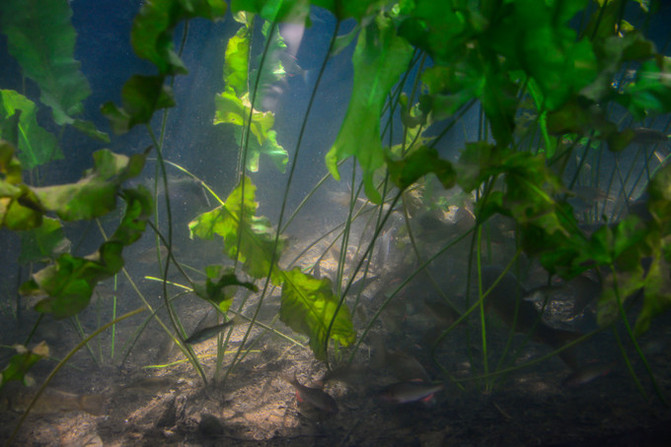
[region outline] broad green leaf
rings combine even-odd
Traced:
[[[45,211],[33,191],[22,182],[22,170],[21,163],[15,155],[15,148],[9,142],[0,139],[0,228],[7,228],[11,230],[26,230],[38,227],[42,224],[42,217]]]
[[[456,175],[453,166],[449,161],[441,159],[438,153],[435,149],[422,146],[408,156],[400,160],[387,159],[387,165],[390,176],[395,185],[401,189],[405,189],[427,174],[434,173],[445,189],[449,189],[455,185],[456,181]]]
[[[12,356],[5,367],[0,374],[0,391],[7,382],[14,380],[23,382],[26,374],[31,367],[38,361],[43,358],[50,357],[49,348],[44,340],[31,349],[27,349],[24,345],[15,345],[14,348],[17,353]]]
[[[160,109],[173,107],[175,103],[172,90],[169,86],[164,85],[164,76],[153,76],[133,75],[124,85],[122,89],[122,109],[111,102],[105,103],[101,108],[101,112],[110,120],[113,130],[118,134],[125,133],[137,124],[149,123],[155,111]]]
[[[253,283],[239,280],[232,268],[218,265],[211,265],[206,268],[207,279],[204,281],[199,281],[194,284],[194,292],[199,296],[205,300],[216,304],[222,312],[226,312],[230,307],[235,292],[226,288],[231,287],[243,287],[253,292],[259,291]]]
[[[18,146],[18,157],[24,169],[31,170],[36,167],[57,159],[62,159],[63,155],[60,149],[56,138],[37,123],[35,104],[24,96],[12,90],[0,90],[0,119],[5,120],[19,113],[18,128],[16,134]],[[10,139],[3,132],[0,137]]]
[[[254,13],[259,15],[265,20],[269,22],[281,22],[304,23],[310,26],[309,15],[310,0],[231,0],[231,10],[235,13],[242,11]]]
[[[248,139],[247,168],[252,172],[258,171],[260,154],[265,154],[270,158],[280,171],[284,173],[288,158],[288,153],[276,140],[277,134],[272,128],[274,121],[274,115],[271,111],[265,112],[254,110],[252,114],[252,121],[250,129],[255,138]],[[250,107],[248,94],[239,99],[231,89],[215,96],[215,124],[233,124],[237,126],[234,131],[238,146],[242,144],[242,131],[249,116]]]
[[[248,95],[244,95],[242,98],[238,98],[233,91],[227,91],[220,94],[215,97],[215,115],[214,124],[230,123],[240,126],[244,126],[249,116],[250,106]],[[262,112],[255,109],[252,114],[252,122],[250,128],[251,132],[256,138],[259,145],[262,145],[268,137],[268,132],[272,127],[274,123],[274,114],[271,112]]]
[[[562,190],[561,182],[553,172],[549,170],[545,163],[545,157],[541,155],[535,156],[527,152],[511,152],[504,157],[503,161],[506,189],[504,195],[504,206],[510,210],[511,214],[519,224],[534,221],[536,225],[542,225],[550,234],[557,230],[564,231],[559,218],[555,212],[556,201],[552,198]]]
[[[648,187],[649,198],[647,207],[654,220],[655,224],[659,229],[662,238],[666,238],[671,232],[671,164],[667,164],[657,172],[651,181]]]
[[[124,265],[122,254],[123,247],[132,243],[140,237],[139,231],[146,225],[146,221],[152,212],[150,196],[146,189],[124,192],[124,198],[127,204],[125,214],[117,229],[109,240],[103,243],[97,251],[86,257],[76,257],[66,253],[58,257],[54,263],[33,274],[31,279],[23,284],[20,289],[22,295],[48,295],[34,306],[36,311],[50,314],[59,319],[75,315],[87,307],[94,289],[97,283],[118,273]]]
[[[232,88],[235,92],[237,96],[243,96],[248,90],[248,67],[250,44],[250,29],[244,26],[237,30],[236,35],[230,38],[226,46],[224,66],[223,72],[224,82],[227,88]]]
[[[632,114],[635,120],[639,120],[651,114],[661,114],[671,112],[671,61],[666,58],[660,58],[660,62],[652,61],[645,62],[637,72],[635,82],[628,84],[625,90],[625,94],[618,101],[626,106]]]
[[[456,8],[449,2],[430,0],[416,0],[412,2],[404,2],[401,12],[406,18],[400,23],[398,34],[414,45],[426,51],[430,54],[436,65],[443,66],[451,65],[454,59],[464,54],[466,50],[465,46],[468,41],[474,42],[472,38],[475,31],[471,25],[469,10],[465,8]]]
[[[138,175],[143,168],[146,154],[135,154],[130,157],[113,153],[108,150],[104,149],[94,152],[94,168],[87,171],[82,179],[75,183],[45,187],[37,187],[33,189],[43,207],[51,211],[55,211],[62,220],[69,221],[99,217],[116,208],[116,195],[120,184],[126,180]]]
[[[110,143],[110,139],[108,134],[104,132],[98,130],[92,122],[76,119],[72,124],[73,127],[92,138],[96,139],[105,143]]]
[[[492,144],[482,141],[472,143],[467,143],[463,151],[461,152],[459,160],[455,167],[457,174],[457,182],[462,189],[468,193],[479,187],[485,180],[502,172],[503,151]]]
[[[646,279],[646,284],[644,290],[644,294],[643,305],[636,321],[634,329],[637,336],[641,335],[648,331],[653,318],[671,309],[671,295],[669,291],[671,287],[670,271],[667,262],[660,256],[656,256],[649,269]]]
[[[0,4],[0,28],[7,37],[9,51],[19,62],[26,76],[32,79],[39,85],[41,92],[40,102],[52,108],[54,120],[59,125],[73,123],[73,117],[83,112],[83,100],[89,96],[90,88],[86,79],[79,70],[80,63],[74,59],[74,52],[76,33],[70,21],[72,13],[68,2],[64,0],[3,0]]]
[[[555,2],[531,0],[515,0],[509,9],[499,8],[506,12],[488,30],[483,43],[504,57],[509,70],[523,69],[526,73],[534,78],[544,95],[544,106],[549,110],[555,110],[575,94],[595,79],[597,72],[596,59],[589,41],[585,39],[578,40],[575,32],[568,24],[569,20],[587,4],[587,0],[570,0]]]
[[[599,7],[594,10],[586,27],[583,34],[594,40],[604,39],[608,37],[612,36],[616,33],[618,21],[622,19],[621,12],[624,4],[627,0],[609,0],[607,1],[599,0]]]
[[[288,162],[288,152],[280,145],[276,142],[277,133],[273,130],[267,130],[265,140],[261,146],[256,139],[249,139],[247,149],[247,158],[246,167],[251,172],[258,172],[260,160],[262,154],[269,158],[280,172],[284,173]],[[238,144],[241,145],[242,133],[242,128],[237,126],[234,130],[234,135]]]
[[[381,11],[388,6],[396,2],[393,0],[347,0],[343,1],[339,0],[312,0],[311,2],[314,6],[318,6],[326,9],[332,12],[340,21],[349,18],[353,18],[360,22],[364,17],[377,15]]]
[[[122,244],[117,241],[109,241],[102,244],[98,252],[88,258],[75,257],[69,254],[63,254],[52,264],[33,274],[31,279],[22,285],[20,290],[23,295],[36,295],[45,294],[49,296],[41,300],[35,305],[35,311],[52,314],[55,318],[60,319],[75,315],[87,307],[94,288],[97,282],[114,275],[124,265],[121,256]],[[108,260],[112,264],[107,264]]]
[[[113,234],[111,239],[122,242],[125,246],[133,244],[143,235],[146,228],[146,223],[153,213],[152,203],[153,203],[151,192],[141,185],[134,189],[123,189],[123,196],[126,203],[125,212],[121,222],[119,226]]]
[[[227,7],[225,0],[149,0],[145,2],[134,20],[131,32],[131,42],[136,53],[139,57],[149,60],[157,66],[161,75],[185,74],[187,71],[174,49],[172,33],[175,27],[180,21],[198,17],[213,20],[224,17]]]
[[[326,156],[326,165],[335,179],[341,179],[337,167],[340,161],[350,156],[355,156],[362,168],[366,194],[374,202],[379,203],[381,198],[373,183],[373,172],[384,164],[384,158],[380,133],[380,121],[382,109],[390,90],[408,66],[412,53],[412,47],[403,39],[396,35],[391,19],[378,16],[375,21],[361,31],[353,57],[354,73],[353,88],[346,116],[334,144]]]
[[[24,264],[31,262],[37,262],[60,255],[64,250],[70,246],[69,241],[65,236],[62,226],[59,220],[47,217],[45,217],[39,227],[26,231],[20,232],[21,242],[21,252],[19,258],[19,263]]]
[[[244,177],[244,197],[242,184],[235,188],[228,197],[223,205],[211,211],[202,214],[189,223],[191,237],[197,236],[202,239],[212,239],[215,234],[221,236],[224,242],[224,252],[230,259],[239,260],[243,265],[244,270],[254,278],[264,278],[271,272],[271,278],[275,284],[281,284],[281,279],[277,264],[283,245],[283,239],[278,240],[277,255],[273,256],[273,250],[275,243],[275,232],[267,218],[255,216],[258,204],[255,200],[255,192],[256,188],[248,177]],[[273,257],[275,262],[271,264]]]
[[[330,279],[318,279],[301,272],[298,267],[291,270],[283,272],[283,282],[280,313],[280,319],[294,330],[309,336],[311,349],[317,359],[325,359],[326,354],[327,332],[333,319],[333,323],[329,337],[343,346],[348,346],[356,340],[356,334],[353,328],[349,311],[344,304],[338,309],[339,300],[333,295]]]
[[[628,298],[645,286],[645,274],[642,267],[639,266],[636,270],[629,272],[617,272],[607,277],[604,284],[603,291],[597,302],[597,323],[602,327],[606,326],[616,321],[621,315],[618,303],[618,297],[620,303],[624,306]],[[614,285],[617,284],[617,289]]]

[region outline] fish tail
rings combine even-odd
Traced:
[[[102,394],[90,394],[80,396],[78,400],[78,405],[80,409],[90,414],[95,415],[100,415],[104,414],[104,403],[105,399]]]

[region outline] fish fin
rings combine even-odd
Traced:
[[[421,399],[420,400],[425,403],[431,402],[434,399],[435,395],[436,394],[432,393]]]

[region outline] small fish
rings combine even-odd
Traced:
[[[373,367],[380,369],[386,369],[395,377],[401,381],[410,381],[417,380],[428,383],[431,383],[431,378],[421,363],[412,355],[402,351],[396,350],[391,351],[386,349],[383,338],[380,334],[374,334],[371,338],[371,343],[374,348]]]
[[[632,142],[633,143],[644,145],[650,145],[660,143],[665,143],[669,141],[668,136],[659,130],[639,127],[640,128],[632,128],[634,135]]]
[[[586,384],[598,378],[608,374],[613,370],[614,363],[610,363],[608,364],[591,364],[577,370],[568,376],[562,383],[562,387],[573,388],[578,387]]]
[[[299,383],[295,375],[293,377],[285,376],[282,378],[292,385],[296,390],[297,399],[301,402],[307,402],[311,405],[325,412],[334,414],[338,412],[338,407],[336,402],[329,394],[318,388],[307,387]]]
[[[565,344],[579,338],[582,334],[576,332],[559,329],[547,325],[533,303],[523,298],[530,295],[519,282],[515,276],[508,272],[485,299],[485,310],[493,310],[505,324],[513,328],[515,332],[520,333],[531,334],[534,340],[556,349],[560,348]],[[483,291],[488,290],[503,271],[500,267],[486,266],[482,272],[482,283]],[[574,349],[566,349],[557,354],[572,370],[578,370]]]
[[[387,386],[379,394],[380,398],[386,401],[399,404],[408,403],[419,401],[428,401],[432,399],[434,394],[444,388],[444,384],[433,384],[420,381],[404,381]]]
[[[142,395],[155,395],[162,392],[169,392],[176,384],[176,380],[172,378],[164,376],[156,376],[152,377],[144,377],[133,381],[128,384],[121,387],[119,391]]]
[[[452,306],[442,299],[425,299],[424,303],[429,310],[432,316],[445,326],[449,326],[462,316],[453,306]]]
[[[336,367],[330,370],[326,371],[322,377],[314,383],[321,386],[327,382],[338,381],[346,383],[352,386],[356,386],[362,383],[366,374],[366,369],[361,366],[349,364],[345,364]]]
[[[355,295],[360,293],[364,291],[368,286],[378,279],[379,275],[365,275],[367,276],[362,276],[358,279],[352,282],[352,284],[349,289],[348,293],[351,295]]]
[[[223,323],[208,327],[202,329],[197,331],[190,336],[184,342],[190,344],[195,344],[200,343],[209,339],[215,336],[224,329],[230,326],[238,324],[243,320],[236,317],[232,319]]]
[[[388,262],[392,247],[392,242],[393,238],[391,229],[388,229],[379,235],[375,243],[375,260],[377,265],[382,266]]]
[[[104,414],[105,395],[99,394],[77,394],[63,391],[53,388],[46,388],[31,409],[30,414],[51,414],[69,411],[83,411],[96,416]],[[34,398],[35,394],[29,390],[23,389],[16,389],[2,396],[2,403],[0,407],[16,412],[24,412],[28,407]]]

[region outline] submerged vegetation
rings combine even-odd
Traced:
[[[602,330],[612,331],[636,386],[647,394],[643,381],[649,381],[660,400],[665,401],[638,340],[671,306],[671,168],[667,161],[671,103],[671,60],[663,53],[666,46],[647,35],[660,2],[613,0],[368,1],[325,0],[303,1],[145,0],[134,20],[129,38],[136,55],[154,65],[154,74],[135,74],[122,85],[120,105],[110,101],[100,107],[115,135],[143,128],[152,144],[145,150],[95,151],[92,166],[77,182],[47,186],[40,182],[52,162],[67,158],[75,148],[59,148],[59,135],[72,128],[95,141],[115,141],[92,122],[81,119],[90,88],[75,59],[76,34],[67,0],[4,0],[0,6],[0,30],[30,89],[0,89],[0,223],[22,241],[18,262],[33,272],[20,286],[21,302],[4,304],[19,322],[30,298],[34,312],[73,320],[91,304],[99,282],[110,279],[132,283],[149,319],[136,325],[135,341],[149,321],[155,318],[205,381],[211,380],[191,344],[219,336],[215,381],[223,381],[255,344],[247,341],[254,326],[308,347],[330,369],[353,361],[383,313],[390,316],[401,294],[418,307],[429,294],[441,331],[430,341],[432,357],[445,382],[476,382],[487,388],[512,371],[557,355],[577,374],[581,368],[571,354],[574,348]],[[173,88],[177,76],[189,76],[181,52],[189,36],[189,22],[195,18],[236,23],[237,31],[227,40],[223,57],[223,84],[213,99],[212,123],[231,132],[238,163],[225,174],[237,179],[224,200],[218,195],[228,181],[203,178],[168,159],[167,115],[180,107]],[[328,11],[336,24],[311,86],[311,94],[293,148],[279,144],[287,138],[276,125],[276,111],[263,107],[268,87],[302,71],[294,59],[276,56],[288,48],[280,28],[285,24],[312,26],[314,7]],[[294,207],[288,198],[299,173],[304,134],[318,131],[310,116],[329,62],[352,46],[353,81],[344,120],[325,158],[326,176]],[[187,217],[189,236],[223,248],[220,263],[194,267],[180,260],[181,240],[177,240],[169,172],[178,172],[205,196],[210,210]],[[339,179],[350,177],[343,221],[316,228],[313,243],[286,232],[329,177]],[[154,263],[163,302],[150,304],[125,268],[127,252],[146,232],[155,236]],[[13,352],[2,365],[1,388],[13,380],[26,381],[33,364],[50,355],[46,344],[32,338],[34,328],[26,340],[14,340]],[[586,332],[556,328],[543,317],[553,294],[570,290],[576,314],[595,307],[597,324]],[[186,293],[195,294],[217,311],[220,324],[188,334],[175,301]],[[466,330],[472,368],[471,377],[458,379],[439,356],[456,330]],[[260,165],[268,161],[281,173],[285,187],[277,204],[258,203]],[[97,221],[103,240],[95,251],[83,254],[65,237],[78,221]],[[550,354],[515,366],[514,332],[549,346]],[[231,361],[223,362],[230,335],[229,314],[251,322]],[[502,352],[492,352],[490,309],[511,332]],[[443,388],[442,384],[403,382],[388,390],[423,387],[420,398]],[[277,288],[280,297],[276,317],[264,322],[260,317]],[[365,298],[363,292],[379,276],[388,283],[375,299]],[[151,168],[156,167],[151,189],[133,180]],[[116,219],[116,229],[108,237],[99,218]],[[323,398],[322,391],[305,387],[294,379],[290,382],[302,392]],[[276,204],[275,222],[259,212]],[[644,380],[632,365],[640,361],[648,372]],[[113,315],[105,327],[116,328],[116,294]],[[322,270],[331,256],[335,266],[325,275]],[[468,128],[464,142],[452,135]],[[299,336],[275,325],[277,318]],[[107,362],[114,363],[114,337]],[[632,357],[623,345],[632,345],[638,357]],[[401,260],[392,260],[390,252],[404,253]],[[527,277],[542,278],[529,287]]]

